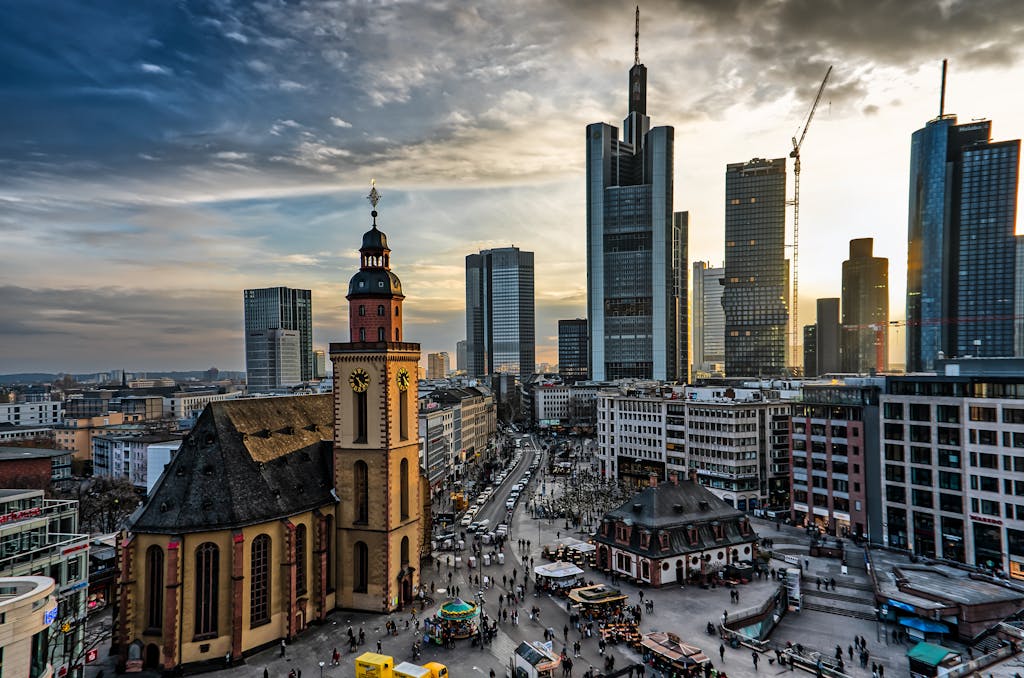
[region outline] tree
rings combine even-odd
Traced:
[[[68,676],[82,676],[88,653],[93,649],[101,652],[112,636],[113,626],[111,615],[97,613],[90,618],[87,614],[79,618],[77,607],[72,604],[80,595],[85,595],[85,591],[79,591],[62,600],[59,606],[57,619],[50,628],[48,644],[49,663],[56,668],[62,665],[68,668]]]
[[[75,499],[79,501],[79,511],[80,529],[85,532],[94,533],[107,533],[119,530],[141,501],[140,492],[128,479],[120,478],[93,477],[84,479],[60,494],[62,498]]]

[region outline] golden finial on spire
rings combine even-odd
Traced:
[[[371,204],[374,209],[375,210],[378,203],[381,197],[381,195],[377,190],[375,186],[375,179],[371,179],[371,190],[367,197]]]

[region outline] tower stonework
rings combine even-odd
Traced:
[[[338,607],[388,612],[412,604],[419,584],[419,560],[424,520],[423,489],[419,462],[416,384],[420,345],[402,341],[402,283],[391,270],[386,236],[377,229],[375,209],[373,227],[363,236],[360,268],[349,284],[350,342],[330,344],[334,381],[334,479],[339,502],[337,509],[337,557]],[[379,195],[374,188],[369,197],[375,208]]]

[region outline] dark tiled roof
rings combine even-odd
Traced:
[[[333,400],[331,394],[216,401],[207,405],[192,431],[183,441],[150,497],[131,519],[131,530],[135,532],[173,534],[234,528],[290,516],[335,502],[332,492]]]
[[[71,451],[65,450],[42,448],[17,447],[13,446],[0,446],[0,461],[42,458],[49,458],[70,455]]]
[[[729,547],[755,542],[758,538],[743,513],[719,498],[697,482],[683,480],[675,484],[668,482],[646,488],[618,507],[605,515],[595,541],[611,545],[627,546],[615,541],[615,524],[620,522],[632,527],[627,550],[654,558],[660,558],[718,548]],[[668,534],[668,549],[662,549],[659,538],[663,534]],[[641,535],[645,531],[650,537],[647,547],[642,546]],[[689,532],[691,526],[696,532],[696,540],[691,542]],[[722,531],[720,539],[716,534],[716,526]],[[608,534],[602,533],[607,525]],[[742,529],[743,523],[747,525],[746,531]]]

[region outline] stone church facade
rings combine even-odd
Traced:
[[[133,516],[120,545],[121,570],[115,636],[123,669],[199,670],[232,661],[295,636],[337,608],[387,612],[411,605],[419,585],[419,564],[429,528],[429,491],[419,465],[415,392],[420,345],[403,341],[401,282],[391,270],[386,236],[377,229],[375,210],[373,228],[363,236],[360,269],[350,281],[350,341],[329,346],[335,379],[333,394],[227,401],[208,404],[150,496]]]

